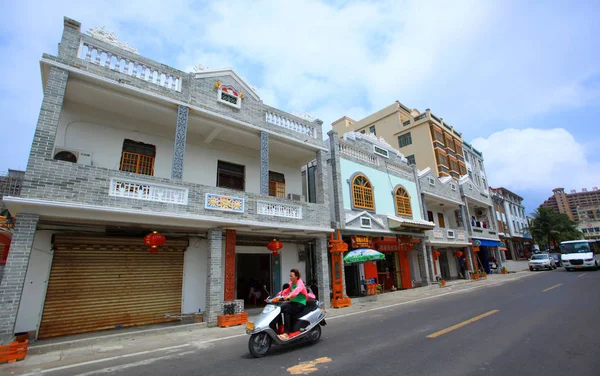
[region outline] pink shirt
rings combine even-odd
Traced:
[[[280,292],[280,295],[285,296],[289,295],[290,294],[292,298],[296,296],[301,293],[305,295],[308,299],[316,299],[315,295],[311,293],[308,293],[304,283],[300,278],[296,283],[296,287],[292,292],[291,289],[292,283],[290,280],[290,287],[289,287],[285,289]]]

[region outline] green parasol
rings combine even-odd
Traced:
[[[344,258],[344,262],[347,264],[357,263],[361,263],[378,260],[385,259],[385,255],[384,254],[371,249],[365,248],[356,249],[349,252]]]

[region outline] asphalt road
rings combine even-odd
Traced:
[[[330,320],[319,342],[275,349],[265,358],[254,360],[247,351],[247,337],[237,337],[207,344],[201,343],[167,350],[163,352],[118,359],[111,364],[101,363],[54,371],[48,375],[125,375],[129,376],[168,375],[286,375],[295,374],[356,376],[361,375],[442,375],[446,376],[491,375],[579,375],[600,375],[600,365],[600,272],[566,272],[560,269],[501,285],[402,306]]]

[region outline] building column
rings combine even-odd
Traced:
[[[44,94],[39,116],[33,139],[27,171],[32,171],[36,158],[42,158],[52,159],[57,130],[61,114],[69,74],[68,71],[55,67],[51,67],[49,71],[48,76],[44,90]]]
[[[330,279],[328,263],[328,257],[329,253],[328,248],[328,238],[324,235],[316,238],[315,241],[316,272],[316,276],[318,284],[320,301],[324,303],[325,307],[330,307]]]
[[[422,264],[422,267],[420,267],[422,285],[426,286],[430,285],[430,278],[428,261],[427,252],[427,248],[425,243],[425,239],[423,239],[419,247],[418,252],[419,264]]]
[[[467,261],[471,272],[472,272],[479,268],[475,268],[475,263],[473,259],[474,255],[474,251],[473,251],[472,247],[468,246],[470,247],[466,247],[466,251]]]
[[[0,286],[0,345],[8,344],[12,342],[14,337],[14,328],[23,290],[25,280],[29,261],[37,226],[39,219],[39,215],[23,213],[18,213],[7,261],[5,266],[4,273]]]
[[[184,157],[186,145],[189,112],[189,108],[187,106],[179,105],[178,108],[176,130],[174,146],[174,153],[172,163],[172,171],[171,178],[177,180],[183,180],[184,161]]]
[[[260,134],[260,194],[263,196],[269,196],[269,135],[266,131],[261,131]]]
[[[217,325],[217,315],[224,313],[221,310],[223,299],[222,265],[223,251],[223,238],[221,229],[217,228],[208,230],[208,247],[206,297],[206,319],[208,327]]]
[[[321,204],[329,205],[329,198],[327,164],[327,152],[321,150],[316,153],[316,185],[316,203]]]
[[[494,231],[498,232],[497,217],[494,209],[493,206],[488,206],[488,212],[490,213],[491,219],[490,221],[491,227]]]
[[[236,249],[236,231],[228,229],[226,232],[225,257],[225,274],[224,297],[224,302],[229,302],[234,301],[236,296],[235,285],[236,263],[236,257],[235,253]]]
[[[436,282],[435,277],[433,262],[434,262],[433,257],[432,251],[432,247],[430,246],[426,246],[426,254],[427,266],[429,273],[430,278],[429,282]]]
[[[332,200],[331,204],[334,208],[334,229],[342,230],[345,226],[345,219],[343,213],[343,193],[342,186],[343,182],[341,176],[341,171],[339,151],[339,140],[338,135],[334,130],[328,132],[330,149],[330,153],[332,170],[332,177],[331,181],[333,185],[333,197],[329,198]]]

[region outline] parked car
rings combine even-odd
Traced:
[[[561,254],[559,253],[551,253],[550,255],[554,260],[557,267],[562,267],[563,265],[561,259]]]
[[[546,253],[541,254],[534,254],[529,261],[529,267],[530,271],[541,269],[546,269],[550,270],[558,268],[557,267],[553,257]]]

